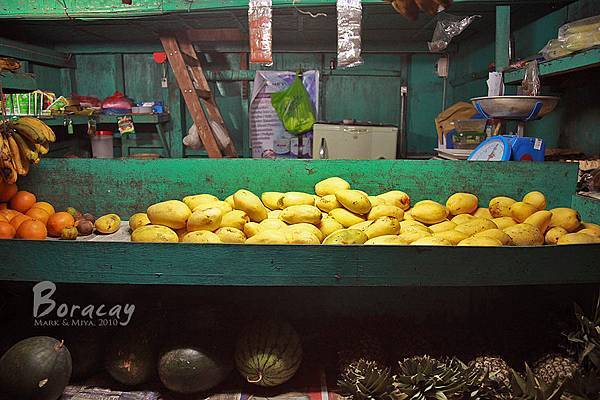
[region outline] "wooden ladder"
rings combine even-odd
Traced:
[[[228,132],[223,119],[207,81],[197,54],[189,37],[199,36],[185,32],[178,32],[161,35],[160,39],[174,73],[177,83],[183,95],[184,100],[196,127],[200,138],[210,158],[237,157],[237,152]],[[220,141],[216,139],[219,133]],[[214,131],[220,129],[220,133]]]

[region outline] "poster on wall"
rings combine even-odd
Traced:
[[[255,78],[249,113],[250,142],[253,158],[312,158],[312,131],[302,135],[302,148],[299,156],[298,137],[286,131],[283,125],[271,103],[271,94],[282,90],[292,84],[296,76],[296,72],[286,71],[257,71]],[[319,71],[311,70],[303,73],[303,83],[310,97],[318,120],[319,76]]]

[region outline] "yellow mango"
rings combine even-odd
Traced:
[[[398,240],[409,244],[421,238],[425,237],[432,236],[430,232],[419,230],[415,230],[413,231],[404,231],[399,235],[398,236]]]
[[[401,238],[397,235],[382,235],[384,236],[379,236],[372,239],[367,240],[364,244],[367,245],[409,245],[409,243],[400,239]]]
[[[285,228],[286,232],[308,232],[316,236],[320,243],[324,238],[322,231],[316,226],[312,224],[304,223],[297,223],[299,224],[290,225]],[[341,225],[339,229],[342,229]]]
[[[255,222],[248,222],[244,225],[243,230],[243,232],[247,238],[249,238],[255,236],[259,231],[259,224]]]
[[[371,209],[371,204],[369,200],[367,195],[360,191],[356,190],[343,190],[337,191],[335,195],[338,202],[342,204],[344,208],[345,208],[354,213],[359,214],[367,214]]]
[[[446,208],[442,205],[436,202],[430,201],[421,201],[414,205],[411,210],[411,214],[414,219],[425,224],[430,225],[436,224],[444,221],[448,215]]]
[[[264,230],[266,231],[261,231],[250,237],[246,240],[246,244],[289,244],[285,234],[283,230]]]
[[[433,233],[433,235],[432,236],[443,239],[448,240],[452,245],[456,245],[463,240],[469,237],[467,234],[454,230],[450,230],[448,231],[444,231]]]
[[[202,204],[214,203],[219,201],[218,197],[208,194],[200,194],[196,195],[187,196],[183,198],[183,202],[188,206],[191,211]]]
[[[544,245],[544,235],[535,226],[527,224],[518,224],[513,226],[503,229],[504,232],[510,236],[514,245],[519,246],[529,246]]]
[[[497,218],[493,218],[492,221],[496,224],[499,229],[504,229],[510,226],[516,225],[518,223],[511,217],[501,217]]]
[[[344,208],[337,208],[330,211],[329,215],[346,228],[366,220],[366,218],[360,215],[353,213],[349,211]]]
[[[457,224],[451,221],[445,221],[429,226],[430,231],[433,233],[441,232],[446,231],[452,230],[456,228]]]
[[[380,200],[382,200],[384,204],[388,205],[392,205],[400,208],[405,211],[410,208],[410,197],[406,193],[397,190],[393,190],[388,192],[381,194],[377,196]]]
[[[187,228],[183,228],[175,230],[174,229],[178,237],[180,243],[184,235],[188,233]]]
[[[439,237],[431,236],[426,236],[428,237],[423,237],[412,242],[410,245],[431,246],[452,246],[451,242],[445,239]]]
[[[551,210],[552,216],[550,223],[550,227],[560,226],[566,230],[570,233],[577,231],[581,224],[581,218],[578,212],[570,208],[556,208]]]
[[[236,228],[230,227],[220,227],[215,233],[223,243],[234,244],[242,244],[246,242],[246,237],[242,231]]]
[[[269,219],[279,219],[279,218],[281,214],[282,210],[272,210],[268,212],[267,217]]]
[[[588,223],[584,222],[581,224],[581,228],[584,229],[592,229],[600,233],[600,225],[592,223]]]
[[[223,243],[219,236],[212,232],[208,231],[201,230],[197,231],[189,232],[184,235],[181,241],[183,243],[196,243],[200,244],[211,243]]]
[[[493,219],[493,217],[490,213],[488,208],[483,208],[479,207],[474,213],[471,214],[475,217],[483,218],[488,219]]]
[[[244,229],[244,225],[250,220],[246,212],[239,210],[233,210],[223,215],[220,223],[220,227],[228,227],[235,228],[241,231]]]
[[[400,223],[396,218],[384,216],[372,221],[372,223],[363,230],[367,235],[369,239],[380,236],[387,235],[398,235],[400,232]]]
[[[374,222],[371,220],[366,220],[368,221],[363,221],[359,223],[353,225],[348,228],[349,229],[356,229],[360,230],[365,231],[367,227],[371,225]]]
[[[562,236],[558,239],[557,243],[558,245],[581,244],[595,244],[600,243],[596,237],[592,236],[584,233],[579,232],[575,233],[569,233]]]
[[[475,234],[472,236],[476,238],[483,237],[487,237],[495,239],[499,241],[506,246],[512,244],[512,240],[510,236],[503,231],[499,229],[490,229]]]
[[[556,245],[558,241],[560,238],[568,233],[564,228],[560,227],[553,227],[548,230],[545,235],[545,243],[549,245]]]
[[[265,219],[259,223],[259,233],[260,231],[269,230],[276,230],[285,228],[288,226],[286,223],[279,219]]]
[[[496,239],[488,237],[468,237],[457,244],[457,246],[472,246],[487,247],[491,247],[502,246],[502,242]]]
[[[241,189],[236,192],[233,196],[235,205],[234,209],[245,211],[249,217],[251,221],[257,222],[261,222],[262,220],[267,219],[267,215],[268,211],[259,198],[253,193],[245,189]]]
[[[363,231],[352,229],[343,229],[333,233],[329,235],[324,239],[323,244],[328,245],[343,245],[360,244],[364,244],[368,240],[368,236]]]
[[[552,217],[552,213],[548,211],[544,210],[540,210],[527,217],[523,222],[537,227],[543,235],[547,231]]]
[[[491,229],[497,229],[497,226],[490,220],[482,218],[478,218],[474,217],[469,221],[462,224],[457,225],[455,229],[460,232],[467,234],[469,237],[479,232]]]
[[[510,213],[512,218],[519,223],[523,223],[527,218],[537,212],[538,210],[537,208],[530,204],[522,202],[515,202],[509,207]]]
[[[284,234],[285,234],[286,239],[289,244],[308,244],[317,245],[321,243],[317,236],[312,233],[308,231],[302,230],[285,230]]]
[[[544,194],[538,191],[533,191],[528,193],[523,197],[522,201],[531,205],[535,207],[538,211],[545,210],[546,208],[546,198]]]
[[[493,218],[506,217],[510,217],[511,215],[510,210],[510,206],[517,201],[509,197],[503,196],[497,196],[499,197],[492,198],[489,203],[488,209]]]
[[[325,237],[336,231],[340,230],[344,228],[344,226],[337,221],[332,217],[331,216],[327,216],[321,220],[320,224],[316,225],[322,233],[324,237]]]
[[[377,206],[384,205],[384,201],[376,196],[368,196],[369,202],[370,200],[371,206],[372,208]]]
[[[470,193],[456,193],[447,198],[446,205],[451,215],[470,214],[476,211],[478,206],[478,197]]]
[[[280,215],[280,220],[281,220],[289,224],[305,223],[309,223],[315,225],[319,224],[322,218],[322,214],[320,210],[316,207],[311,205],[293,205],[283,209],[282,213]]]
[[[214,231],[220,227],[222,220],[223,216],[222,209],[215,207],[207,209],[195,211],[190,217],[187,222],[187,228],[188,232],[201,231]]]
[[[194,212],[198,210],[204,210],[208,208],[211,208],[216,207],[221,209],[223,213],[224,214],[232,211],[233,209],[230,204],[224,201],[217,201],[217,202],[201,204],[196,207],[191,211]]]
[[[342,206],[337,199],[335,195],[331,194],[332,195],[326,195],[322,197],[320,197],[316,204],[317,207],[324,212],[328,212],[327,213],[336,208],[341,208]]]
[[[477,217],[467,214],[460,214],[458,215],[453,217],[450,221],[458,225],[465,223]]]
[[[411,220],[405,220],[400,222],[401,230],[401,232],[419,230],[424,231],[428,233],[432,233],[430,229],[428,227],[421,223],[417,221]]]
[[[146,213],[150,221],[155,225],[161,225],[176,229],[184,228],[188,219],[192,213],[189,207],[183,202],[176,200],[170,200],[152,205],[147,209]]]
[[[315,192],[318,196],[335,195],[336,191],[350,189],[350,184],[342,178],[338,177],[331,177],[317,183],[315,186]]]
[[[593,237],[597,239],[600,239],[600,231],[593,229],[589,228],[585,228],[581,230],[576,233],[581,233],[586,234]]]
[[[386,216],[393,217],[400,221],[404,219],[405,212],[401,208],[391,205],[380,204],[372,207],[367,217],[368,220],[374,220],[381,217]]]
[[[132,215],[129,219],[129,224],[131,231],[133,231],[142,226],[148,225],[152,224],[148,217],[146,213],[137,213]]]
[[[280,201],[284,195],[283,193],[279,192],[264,192],[261,196],[261,200],[265,206],[271,210],[276,210],[281,209]]]
[[[146,225],[140,227],[133,231],[131,238],[131,242],[179,242],[178,234],[171,229],[165,226],[157,225]]]
[[[404,215],[404,220],[414,220],[414,219],[411,214],[411,209],[407,209],[409,210],[405,210]]]
[[[94,224],[95,229],[100,233],[105,234],[111,234],[116,232],[120,229],[121,219],[117,214],[109,214],[102,216],[97,219]]]
[[[226,198],[225,199],[224,201],[228,203],[232,208],[233,209],[235,209],[235,202],[232,194]]]
[[[315,198],[311,194],[300,192],[287,192],[278,200],[278,205],[280,209],[284,209],[291,206],[300,205],[307,205],[314,206],[315,202]]]

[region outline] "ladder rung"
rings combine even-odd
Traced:
[[[191,89],[187,88],[189,89],[182,89],[182,92],[187,93],[196,93],[197,96],[205,100],[210,100],[211,98],[211,91],[209,90],[200,89],[196,88]]]

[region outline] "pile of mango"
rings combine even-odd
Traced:
[[[398,190],[372,196],[360,190],[352,189],[350,183],[339,177],[332,177],[316,183],[313,194],[298,192],[265,192],[259,196],[243,188],[223,200],[209,194],[190,195],[181,200],[169,200],[150,206],[145,213],[134,214],[129,220],[132,242],[165,242],[259,244],[347,244],[458,246],[534,246],[548,244],[600,244],[600,225],[583,223],[577,211],[569,208],[546,209],[546,196],[539,192],[530,192],[520,201],[507,197],[494,197],[486,208],[479,207],[479,197],[470,193],[456,193],[450,196],[444,204],[431,200],[424,200],[411,205],[410,195]]]

